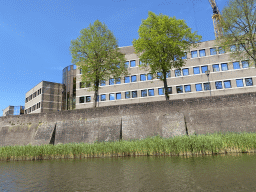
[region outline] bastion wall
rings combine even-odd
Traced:
[[[13,145],[25,145],[30,144],[35,145],[80,142],[92,143],[96,141],[117,141],[120,139],[126,140],[135,139],[141,139],[152,136],[159,135],[165,138],[180,135],[184,135],[213,133],[218,131],[225,132],[256,132],[256,120],[255,115],[256,109],[255,92],[249,93],[198,98],[180,100],[162,101],[152,102],[93,108],[54,112],[0,117],[0,146]]]

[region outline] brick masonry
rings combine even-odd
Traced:
[[[115,141],[121,138],[126,140],[133,139],[141,139],[150,136],[158,135],[166,137],[181,135],[198,133],[197,134],[213,133],[217,131],[225,132],[229,131],[234,132],[256,132],[256,123],[255,112],[256,114],[255,100],[256,92],[239,94],[198,98],[180,100],[162,101],[112,106],[65,111],[44,113],[15,116],[0,117],[0,145],[24,145],[29,144],[37,145],[49,143],[56,125],[55,143],[84,142],[91,143],[97,141]]]

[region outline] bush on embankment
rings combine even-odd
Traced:
[[[0,159],[5,161],[12,160],[35,160],[48,159],[71,158],[100,157],[127,156],[148,155],[200,155],[225,153],[234,152],[255,152],[256,146],[256,133],[216,133],[214,134],[183,136],[178,136],[170,138],[163,138],[159,136],[139,140],[108,142],[96,142],[92,144],[84,143],[75,143],[51,145],[31,146],[33,145],[19,146],[6,146],[0,147]]]

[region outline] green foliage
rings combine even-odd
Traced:
[[[127,75],[128,73],[125,67],[125,56],[120,52],[118,47],[117,42],[112,32],[108,29],[106,25],[101,23],[100,21],[96,20],[93,25],[90,24],[88,28],[82,29],[80,32],[80,36],[75,40],[71,41],[70,51],[72,55],[72,62],[77,65],[79,69],[82,69],[82,74],[81,79],[83,83],[88,84],[90,83],[93,86],[88,91],[95,91],[94,99],[96,108],[96,102],[99,86],[101,81],[107,80],[111,77],[116,78],[120,76]]]
[[[150,73],[152,73],[154,79],[156,76],[156,72],[162,72],[161,80],[164,82],[164,85],[167,101],[169,98],[167,91],[166,74],[170,69],[175,68],[181,68],[184,64],[184,60],[181,58],[186,55],[184,52],[188,50],[191,46],[191,45],[195,46],[201,40],[201,36],[197,35],[196,32],[192,33],[190,28],[186,25],[185,20],[179,20],[174,17],[170,17],[161,14],[157,15],[150,11],[147,20],[142,20],[142,24],[140,26],[138,31],[139,35],[139,39],[134,39],[133,44],[136,53],[139,57],[142,63],[141,67],[148,69],[149,66],[150,70]]]
[[[256,64],[256,46],[255,42],[256,18],[255,10],[256,6],[256,0],[230,0],[227,6],[223,9],[219,26],[223,28],[223,36],[220,36],[217,40],[217,46],[221,46],[226,51],[231,51],[231,57],[235,60],[248,60],[252,63]],[[237,49],[232,51],[230,49],[230,45],[237,45]],[[241,45],[241,50],[240,48]]]

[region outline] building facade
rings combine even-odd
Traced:
[[[26,93],[25,106],[25,114],[36,113],[48,112],[53,111],[58,111],[65,110],[61,107],[63,107],[63,100],[65,92],[65,87],[63,84],[45,81],[42,81]]]
[[[19,115],[24,114],[24,108],[26,107],[22,106],[9,106],[3,110],[3,116],[14,115]]]
[[[252,83],[256,81],[256,71],[254,66],[250,67],[247,60],[234,61],[229,58],[230,52],[225,52],[220,48],[215,47],[215,41],[208,41],[200,43],[197,48],[193,48],[187,52],[185,65],[180,69],[172,69],[169,71],[167,80],[169,97],[170,100],[191,98],[243,93],[256,91],[256,87]],[[101,83],[99,93],[97,106],[105,106],[157,101],[165,100],[163,85],[163,82],[159,78],[153,79],[148,69],[143,69],[139,67],[140,63],[139,58],[134,52],[133,46],[129,46],[120,48],[122,53],[124,53],[127,61],[129,76],[123,77],[116,79],[111,78]],[[94,92],[89,90],[81,82],[81,70],[76,70],[76,109],[89,108],[93,107],[93,100]],[[210,75],[206,75],[208,70]],[[157,75],[162,76],[159,72]]]

